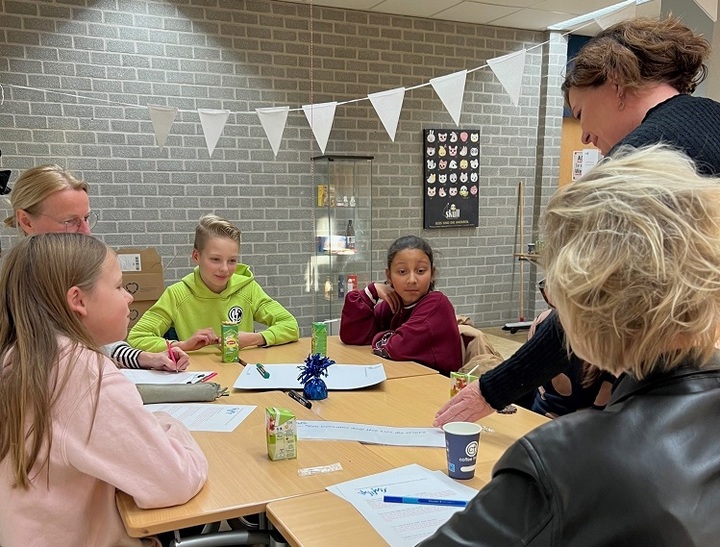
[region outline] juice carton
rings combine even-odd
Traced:
[[[297,457],[297,432],[296,419],[293,413],[286,409],[277,407],[265,407],[265,413],[266,435],[268,455],[271,460],[293,459]]]
[[[239,325],[237,322],[223,321],[221,325],[221,344],[222,362],[225,363],[235,362],[238,360],[239,352],[239,342],[238,338],[239,332]]]
[[[450,372],[450,395],[451,397],[458,393],[462,389],[472,382],[478,380],[479,376],[474,376],[474,375],[456,372]]]

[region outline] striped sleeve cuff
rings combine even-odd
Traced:
[[[111,357],[120,368],[128,368],[139,369],[140,368],[139,358],[141,350],[136,349],[127,344],[118,344],[113,349]]]

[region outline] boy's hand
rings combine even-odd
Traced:
[[[221,341],[212,328],[205,328],[198,331],[187,340],[181,341],[176,345],[186,352],[197,350],[209,345],[219,344]]]
[[[141,367],[145,369],[170,371],[172,372],[185,370],[189,364],[189,358],[183,350],[176,346],[171,348],[177,361],[177,370],[175,364],[170,358],[167,351],[158,353],[142,352],[139,355],[138,360]]]
[[[403,305],[400,297],[391,285],[379,283],[373,283],[380,299],[385,301],[388,305],[393,313],[396,313]]]
[[[479,381],[470,384],[462,389],[439,410],[436,415],[433,424],[436,427],[441,427],[447,423],[457,421],[474,422],[494,412],[494,409],[486,402],[479,389]]]

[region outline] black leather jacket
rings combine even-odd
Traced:
[[[690,361],[673,372],[638,381],[626,376],[619,381],[605,411],[587,410],[559,418],[533,431],[510,447],[494,467],[492,481],[473,499],[465,510],[455,515],[420,546],[577,546],[720,547],[720,358],[717,354],[712,362],[700,370]]]

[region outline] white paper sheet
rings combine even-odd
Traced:
[[[477,491],[454,481],[440,471],[431,471],[415,463],[389,471],[349,481],[329,487],[326,489],[352,504],[387,542],[394,547],[412,547],[433,533],[456,512],[463,509],[456,507],[383,503],[383,495],[463,500],[468,501],[474,497]]]
[[[121,369],[122,374],[135,384],[193,384],[198,383],[215,374],[213,371],[175,372],[140,369]]]
[[[249,363],[239,375],[233,387],[239,389],[299,389],[303,387],[297,379],[300,372],[298,368],[299,364],[263,364],[264,369],[270,374],[269,378],[263,378],[256,368],[254,363]],[[368,365],[356,365],[334,364],[327,369],[328,376],[323,378],[329,390],[351,390],[376,385],[386,380],[386,375],[382,364]]]
[[[191,403],[193,404],[156,404],[144,405],[145,409],[151,412],[164,411],[180,421],[191,431],[224,432],[232,432],[257,406],[241,405],[228,405]]]
[[[297,428],[298,439],[307,440],[335,440],[356,441],[364,443],[398,446],[445,447],[444,432],[439,428],[425,428],[393,427],[354,423],[327,421],[297,421]]]

